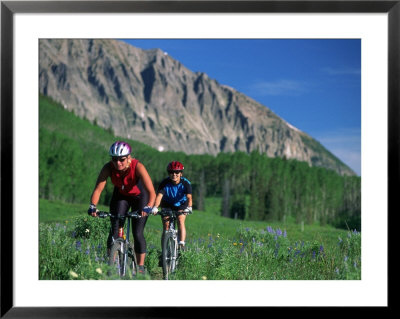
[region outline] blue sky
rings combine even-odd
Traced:
[[[317,140],[358,174],[361,175],[361,40],[357,39],[181,39],[134,39],[125,41],[135,46],[144,49],[160,48],[179,61],[190,70],[203,72],[220,83],[232,87],[266,106],[292,125],[305,132]]]

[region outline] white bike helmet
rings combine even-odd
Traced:
[[[112,156],[126,156],[130,154],[131,152],[131,147],[128,143],[120,141],[116,141],[118,142],[113,143],[110,148],[109,153]]]

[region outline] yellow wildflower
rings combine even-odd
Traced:
[[[78,274],[71,270],[69,271],[69,275],[73,278],[78,278]]]

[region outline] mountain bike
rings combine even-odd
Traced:
[[[125,236],[124,227],[119,227],[118,238],[112,238],[113,242],[110,252],[109,261],[108,263],[111,268],[109,272],[109,276],[116,274],[121,278],[128,277],[132,277],[136,276],[138,269],[137,261],[133,242],[134,241],[130,242],[130,227],[132,218],[139,218],[143,217],[137,213],[140,211],[135,211],[129,212],[124,216],[119,216],[117,217],[107,212],[101,211],[97,211],[97,216],[101,218],[112,217],[117,218],[121,221],[128,219],[126,232]]]
[[[176,211],[169,209],[162,208],[159,214],[163,217],[169,217],[169,228],[163,232],[162,239],[162,257],[163,279],[168,280],[172,274],[176,271],[178,263],[178,237],[177,235],[178,231],[176,225],[176,221],[178,216],[182,214],[188,214],[190,210],[184,210]]]

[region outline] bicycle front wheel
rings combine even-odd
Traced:
[[[111,268],[109,272],[109,276],[116,275],[122,277],[124,274],[124,244],[123,240],[121,240],[117,239],[114,243],[111,248],[109,260],[109,265]]]
[[[135,277],[137,273],[137,262],[136,255],[135,253],[133,244],[130,243],[128,247],[127,263],[126,267],[127,275],[130,276]]]
[[[162,246],[162,257],[163,271],[163,275],[165,280],[168,280],[170,275],[176,270],[177,254],[176,240],[174,238],[172,233],[168,232],[164,234],[164,236]]]

